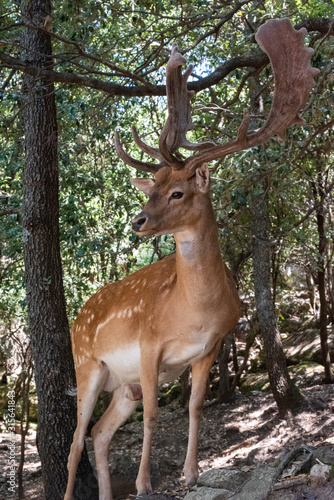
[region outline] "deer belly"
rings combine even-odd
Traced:
[[[206,342],[201,339],[201,341],[190,343],[172,342],[165,347],[160,367],[159,380],[159,384],[170,382],[176,379],[184,370],[189,365],[201,359],[214,347],[210,341]],[[105,353],[99,358],[107,365],[112,380],[116,378],[119,384],[140,384],[140,367],[141,355],[139,343],[136,343],[129,346],[120,348],[111,353]]]

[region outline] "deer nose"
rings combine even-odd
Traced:
[[[132,224],[132,228],[135,232],[139,232],[147,220],[147,216],[146,216],[143,214],[139,214],[136,219],[133,220]]]

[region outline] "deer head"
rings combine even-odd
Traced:
[[[197,168],[194,175],[189,175],[185,170],[176,170],[168,168],[163,168],[155,174],[155,181],[152,179],[131,179],[132,184],[149,196],[149,200],[142,211],[133,221],[132,227],[134,231],[143,236],[169,234],[182,231],[193,226],[196,222],[203,214],[203,204],[210,187],[209,172],[207,164],[203,164],[202,166]]]

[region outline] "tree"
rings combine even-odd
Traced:
[[[330,383],[334,383],[334,377],[331,368],[331,363],[328,345],[327,323],[328,311],[326,292],[326,258],[327,254],[326,249],[327,245],[326,228],[326,213],[326,201],[325,188],[323,184],[323,173],[321,170],[321,162],[318,167],[317,177],[316,180],[312,182],[312,186],[316,207],[316,215],[318,234],[319,239],[318,244],[318,263],[317,278],[320,302],[320,313],[319,317],[320,323],[320,336],[322,353],[325,370],[325,382]]]
[[[74,367],[71,355],[70,339],[63,288],[59,241],[58,167],[57,154],[57,129],[56,112],[53,83],[25,74],[22,85],[22,101],[25,129],[25,149],[23,215],[24,255],[28,312],[30,333],[33,351],[35,378],[39,404],[38,449],[42,464],[45,494],[48,499],[58,499],[64,495],[67,481],[66,463],[73,434],[76,411],[73,399],[68,393],[69,387],[75,384]],[[41,68],[52,66],[50,36],[44,32],[29,28],[24,32],[21,43],[24,50],[24,60]],[[35,27],[40,26],[51,13],[51,3],[32,0],[25,5],[22,14],[24,20]],[[81,492],[90,491],[89,498],[94,498],[95,480],[86,454],[79,476]],[[81,493],[77,498],[84,498]]]
[[[128,235],[122,240],[131,213],[142,200],[134,195],[124,180],[130,173],[116,162],[110,131],[117,127],[126,142],[130,137],[123,122],[141,122],[146,126],[149,140],[159,131],[161,110],[159,99],[165,92],[160,70],[165,64],[171,44],[176,41],[197,67],[188,88],[196,91],[203,90],[196,102],[193,135],[221,141],[234,135],[241,121],[242,108],[247,106],[247,90],[255,73],[269,77],[267,57],[256,50],[253,33],[266,17],[290,17],[298,28],[304,26],[310,30],[310,44],[319,46],[316,63],[333,35],[333,25],[330,20],[332,7],[326,1],[292,2],[264,2],[256,5],[249,0],[241,2],[152,2],[145,0],[117,2],[93,2],[86,0],[75,0],[67,3],[55,1],[51,19],[45,11],[37,22],[27,17],[21,19],[16,2],[3,2],[1,14],[5,22],[1,29],[0,61],[3,72],[0,104],[3,118],[0,158],[6,174],[1,178],[1,190],[12,195],[1,206],[3,240],[0,249],[3,256],[1,274],[5,279],[2,285],[2,311],[10,306],[11,318],[18,303],[24,307],[20,261],[20,211],[21,189],[19,176],[22,146],[19,132],[13,132],[8,142],[8,129],[13,130],[13,122],[20,131],[17,86],[22,74],[26,75],[27,89],[33,82],[42,84],[38,90],[44,98],[33,100],[35,106],[48,101],[48,88],[53,96],[53,88],[49,83],[55,83],[59,122],[61,130],[59,158],[61,166],[61,234],[63,265],[70,319],[88,295],[110,276],[115,280],[149,257],[145,254],[131,255],[139,247],[139,241]],[[240,255],[240,273],[247,282],[245,262],[249,255],[250,227],[249,198],[261,175],[247,170],[243,162],[228,159],[215,167],[218,180],[213,187],[222,237],[231,239],[231,255]],[[62,366],[71,354],[68,339],[58,352],[60,339],[68,338],[68,329],[64,316],[64,303],[57,291],[55,302],[59,301],[62,318],[59,330],[64,333],[52,336],[49,322],[46,336],[39,331],[34,347],[38,356],[41,345],[49,350],[51,359]],[[50,268],[40,270],[37,277],[46,279],[38,295],[32,295],[37,265],[26,250],[27,282],[31,302],[35,301],[37,315],[37,298],[49,296],[61,279],[58,255],[49,264]],[[46,64],[39,64],[39,56],[23,52],[18,40],[26,29],[37,38],[52,40],[54,66],[47,57]],[[52,155],[52,168],[48,158],[52,152],[42,148],[43,141],[37,136],[36,142],[47,157],[38,159],[34,179],[52,169],[52,183],[56,177],[54,149]],[[51,217],[46,198],[34,191],[37,204],[34,208],[44,225],[46,216]],[[40,383],[47,388],[53,386],[49,370],[40,371]],[[53,239],[58,212],[55,204],[50,230]],[[55,125],[49,105],[45,108],[50,115],[49,132],[53,133]],[[59,418],[68,411],[68,406],[57,409]],[[31,233],[37,236],[42,225],[39,219],[36,228]],[[170,251],[168,239],[163,239],[164,251]],[[311,138],[314,122],[310,121],[307,131]],[[54,261],[58,270],[53,277],[51,273]],[[301,140],[302,132],[293,136],[293,141]],[[73,379],[72,367],[68,363],[69,379]],[[31,133],[35,128],[28,131],[27,138],[35,143]],[[30,231],[26,215],[23,229]],[[66,380],[60,380],[59,387],[61,393]],[[9,291],[15,290],[15,299],[11,300]],[[282,162],[290,163],[287,152]],[[310,207],[301,204],[305,214]],[[31,187],[27,183],[26,198]],[[28,2],[41,6],[43,2]],[[29,100],[25,112],[29,114]],[[43,160],[48,169],[42,168]],[[276,162],[273,169],[281,166]]]
[[[280,413],[282,417],[287,417],[303,398],[301,394],[293,384],[288,373],[286,360],[284,354],[279,329],[277,323],[275,308],[271,293],[270,276],[270,244],[268,236],[268,186],[264,181],[262,192],[254,194],[252,198],[254,239],[253,244],[253,259],[254,279],[255,301],[264,347],[266,358],[266,366],[268,371],[271,388]]]

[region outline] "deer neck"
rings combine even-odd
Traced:
[[[203,214],[194,227],[175,233],[174,236],[176,243],[176,262],[177,286],[182,296],[190,302],[196,303],[211,302],[213,295],[215,300],[221,300],[221,293],[226,277],[226,269],[222,261],[219,247],[218,236],[218,230],[211,202],[208,197],[206,207],[204,207]]]

